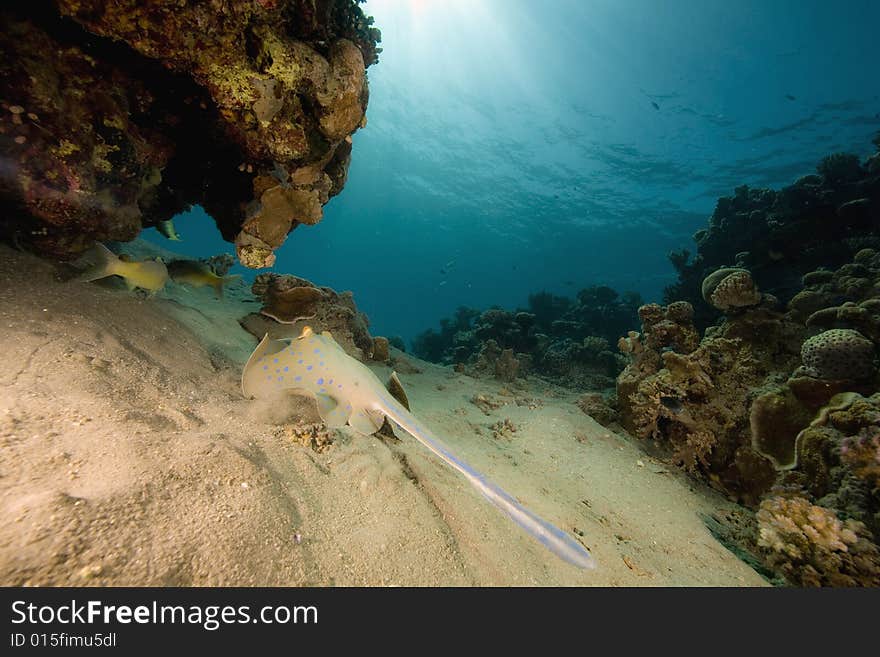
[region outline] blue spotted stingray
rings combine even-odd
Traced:
[[[386,417],[412,436],[438,457],[465,477],[482,495],[531,535],[564,560],[581,568],[593,568],[594,562],[589,552],[571,536],[527,510],[511,496],[452,453],[434,434],[391,395],[374,373],[359,361],[351,357],[338,345],[329,332],[317,334],[307,326],[300,337],[288,341],[270,340],[267,334],[258,345],[245,366],[242,376],[242,389],[245,396],[266,397],[286,388],[315,397],[320,417],[329,428],[337,428],[348,424],[357,432],[368,435],[377,432]]]

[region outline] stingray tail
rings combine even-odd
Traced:
[[[105,246],[98,241],[94,246],[85,253],[79,260],[87,264],[87,268],[71,280],[78,282],[88,282],[101,279],[110,276],[118,274],[118,269],[121,262],[117,256]]]
[[[394,399],[383,396],[384,412],[392,420],[450,466],[459,472],[491,502],[517,524],[560,558],[580,568],[595,568],[595,563],[588,550],[570,535],[529,511],[506,492],[452,453],[431,431]]]

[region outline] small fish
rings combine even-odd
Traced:
[[[219,276],[205,263],[189,260],[177,260],[169,263],[168,270],[173,282],[180,284],[186,284],[196,288],[207,286],[212,286],[218,298],[223,298],[223,290],[225,285],[241,278],[241,275]]]
[[[182,241],[176,230],[173,221],[169,219],[165,221],[160,221],[155,228],[165,237],[171,241]]]
[[[795,101],[796,99],[796,97],[790,94],[786,94],[785,97],[787,100],[791,101]]]
[[[169,278],[167,266],[160,260],[132,261],[128,256],[118,257],[101,243],[96,243],[94,247],[85,253],[82,259],[90,263],[89,267],[72,280],[79,282],[89,282],[116,275],[123,278],[128,289],[140,288],[148,291],[153,294],[164,287]]]
[[[660,107],[656,102],[652,101],[651,104],[655,110],[660,110]]]

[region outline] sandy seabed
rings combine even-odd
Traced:
[[[546,519],[581,536],[598,563],[595,570],[582,571],[559,560],[489,505],[469,484],[399,430],[400,440],[358,435],[348,428],[329,433],[333,443],[317,449],[295,438],[299,428],[319,421],[312,401],[292,397],[282,405],[244,399],[239,388],[240,368],[257,342],[236,321],[258,307],[242,285],[217,301],[210,290],[171,286],[151,300],[111,286],[60,282],[51,263],[0,246],[0,585],[203,585],[260,586],[396,585],[759,586],[767,582],[713,538],[700,515],[726,513],[734,505],[643,453],[631,438],[608,431],[577,408],[577,394],[532,378],[512,389],[492,380],[477,379],[397,353],[397,368],[414,411],[458,454]],[[502,405],[484,412],[471,401],[478,394]],[[516,428],[496,434],[490,426],[506,419]],[[374,365],[379,378],[388,378],[390,367]]]

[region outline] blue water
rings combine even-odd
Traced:
[[[369,73],[371,91],[367,127],[356,134],[347,188],[325,207],[325,218],[317,227],[299,227],[279,251],[275,271],[295,274],[336,289],[353,289],[358,306],[370,316],[372,333],[412,337],[460,306],[524,305],[528,293],[543,289],[566,295],[594,282],[637,292],[654,301],[674,275],[665,253],[692,244],[691,233],[704,226],[717,198],[741,184],[779,187],[813,171],[822,156],[840,149],[867,156],[871,137],[880,127],[880,79],[875,70],[880,2],[866,0],[837,3],[811,0],[554,0],[544,3],[504,0],[371,0],[363,6],[382,30],[384,51]],[[186,242],[165,245],[199,256],[232,250],[200,208],[176,221]]]

